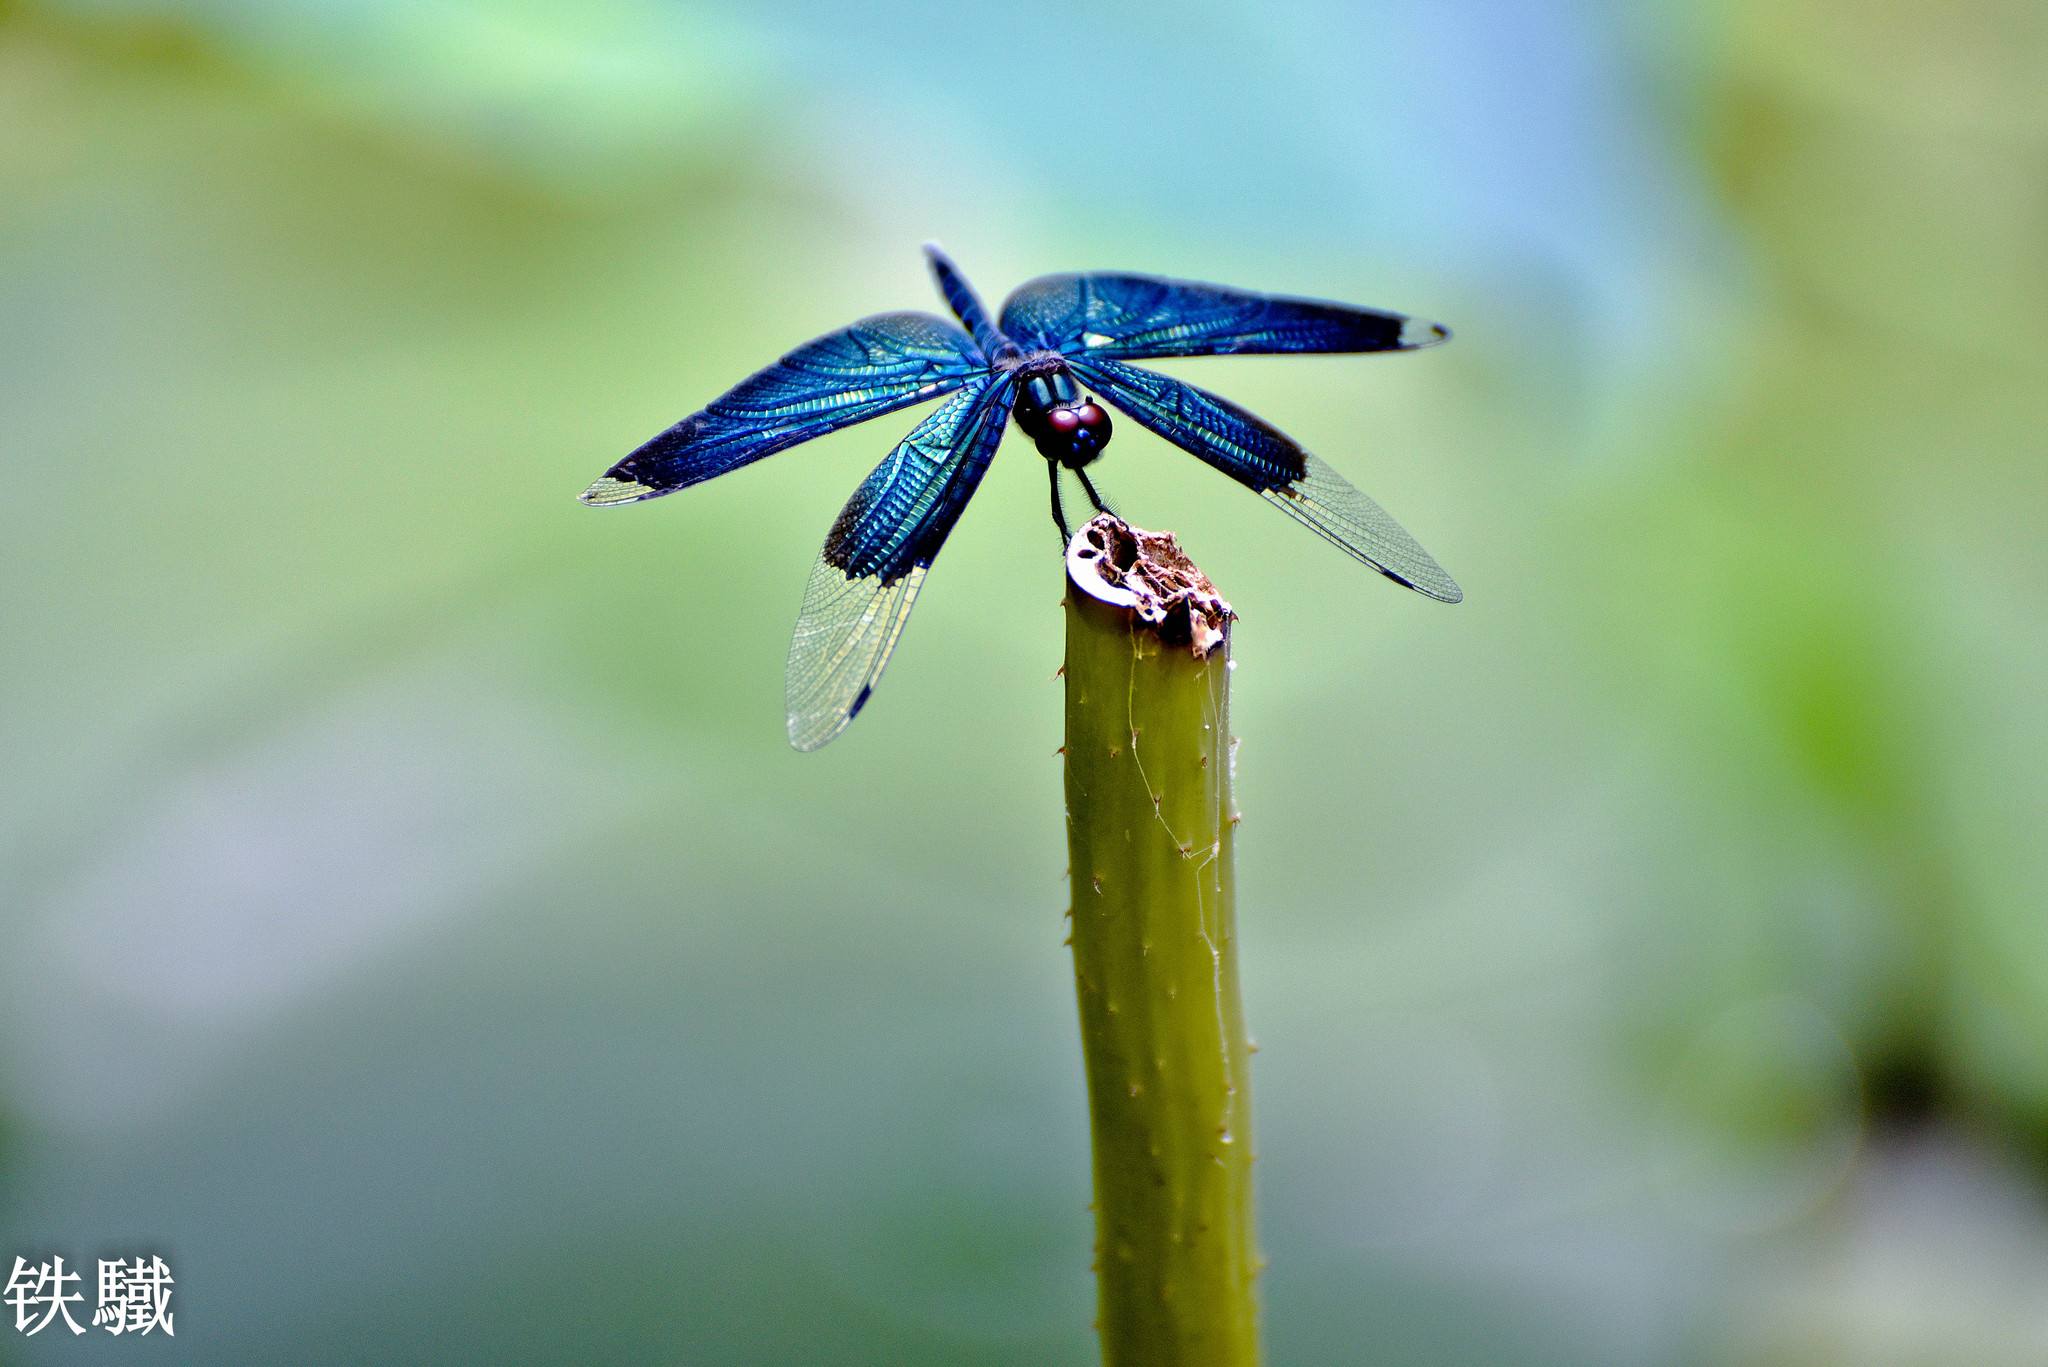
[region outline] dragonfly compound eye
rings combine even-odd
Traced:
[[[1055,408],[1046,413],[1036,437],[1038,449],[1042,455],[1072,469],[1080,469],[1098,457],[1109,440],[1111,425],[1108,413],[1099,405],[1090,401],[1082,404]]]

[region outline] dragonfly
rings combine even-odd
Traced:
[[[1276,427],[1217,394],[1128,362],[1207,355],[1411,351],[1449,340],[1447,327],[1397,313],[1141,274],[1067,273],[1036,277],[1013,292],[993,319],[954,262],[934,243],[924,248],[939,291],[958,323],[916,310],[877,314],[805,343],[635,449],[589,486],[579,498],[593,507],[632,504],[683,490],[790,447],[919,402],[946,396],[864,480],[833,522],[808,582],[785,673],[788,735],[796,750],[814,751],[839,735],[864,708],[899,641],[931,565],[979,484],[1011,419],[1047,461],[1053,518],[1065,541],[1070,533],[1061,497],[1061,474],[1071,471],[1098,513],[1110,510],[1089,474],[1112,438],[1111,409],[1217,469],[1389,579],[1441,603],[1462,600],[1457,582],[1381,506]]]

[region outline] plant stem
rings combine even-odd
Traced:
[[[1234,927],[1232,745],[1228,727],[1228,607],[1169,536],[1142,532],[1104,514],[1076,533],[1068,554],[1065,778],[1072,887],[1072,942],[1092,1124],[1100,1333],[1106,1367],[1253,1367],[1257,1362],[1248,1075],[1249,1053],[1239,994]]]

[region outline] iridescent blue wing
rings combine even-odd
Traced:
[[[740,383],[619,461],[580,496],[584,503],[603,506],[634,502],[689,487],[794,445],[957,388],[970,377],[987,371],[986,359],[964,331],[942,318],[922,312],[898,312],[873,316],[807,343]]]
[[[1437,562],[1379,505],[1312,454],[1260,418],[1218,396],[1163,375],[1089,355],[1070,361],[1073,370],[1106,400],[1144,426],[1237,480],[1344,550],[1389,577],[1432,598],[1451,603],[1462,601],[1462,590]]]
[[[1007,299],[1000,318],[1001,330],[1025,350],[1047,348],[1067,354],[1132,359],[1222,354],[1405,351],[1442,342],[1450,336],[1443,326],[1399,314],[1144,275],[1093,273],[1050,275],[1027,282]]]
[[[982,477],[999,442],[1015,393],[1010,377],[993,374],[969,384],[919,424],[866,479],[839,514],[811,576],[790,648],[786,687],[788,735],[799,751],[815,750],[837,736],[862,709],[897,643],[931,564]]]

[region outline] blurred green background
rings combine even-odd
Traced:
[[[2048,7],[2034,1],[1753,0],[1630,8],[1557,0],[1072,7],[346,0],[0,0],[0,1257],[161,1252],[178,1279],[174,1341],[0,1333],[5,1361],[1041,1364],[1092,1360],[1086,1131],[1062,912],[1058,571],[1037,456],[1013,436],[941,562],[887,682],[857,727],[816,757],[783,745],[781,663],[808,566],[840,503],[912,417],[885,418],[657,505],[600,514],[573,497],[618,455],[791,345],[869,311],[937,305],[916,246],[940,238],[991,299],[1044,270],[1131,267],[1441,316],[1458,341],[1418,357],[1211,360],[1173,365],[1284,426],[1390,506],[1465,584],[1454,611],[1402,594],[1129,423],[1102,471],[1129,514],[1179,531],[1238,606],[1242,952],[1255,1035],[1267,1337],[1275,1364],[2048,1364],[2048,746],[2042,517],[2048,478]]]

